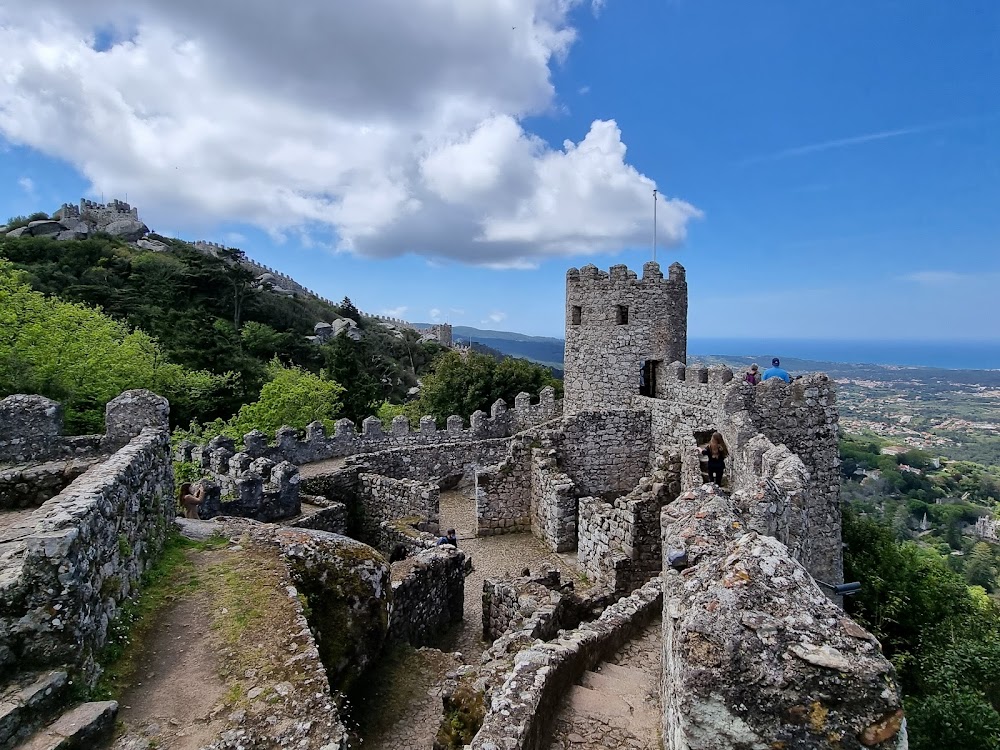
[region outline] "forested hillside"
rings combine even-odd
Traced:
[[[151,251],[116,238],[99,235],[86,239],[60,242],[48,237],[0,237],[0,397],[15,392],[37,392],[65,404],[68,429],[77,433],[100,430],[104,404],[124,388],[148,387],[170,397],[172,424],[186,428],[191,422],[226,424],[233,430],[255,423],[249,417],[297,421],[346,417],[358,421],[376,413],[383,403],[402,405],[419,381],[430,376],[444,348],[432,342],[421,342],[416,330],[391,330],[361,315],[347,298],[336,307],[308,295],[276,295],[240,262],[239,250],[216,258],[178,240],[152,235],[147,238],[167,245],[166,251]],[[318,321],[332,322],[343,316],[356,321],[359,341],[342,334],[322,343],[307,340]],[[280,378],[311,409],[301,410],[284,398],[281,407],[260,405],[263,386]],[[547,371],[524,362],[524,389],[552,381]],[[497,396],[488,388],[474,408],[487,408]],[[450,405],[465,408],[468,398]]]

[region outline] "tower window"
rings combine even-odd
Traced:
[[[572,325],[580,325],[582,321],[582,306],[572,306]]]
[[[629,321],[629,311],[627,306],[623,305],[616,305],[616,323],[619,325],[627,325]]]

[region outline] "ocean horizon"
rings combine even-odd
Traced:
[[[772,357],[852,364],[868,364],[963,369],[1000,370],[1000,341],[913,341],[770,339],[706,338],[688,338],[688,356],[709,355],[757,358],[762,366],[768,365]]]

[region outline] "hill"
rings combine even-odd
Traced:
[[[522,358],[544,365],[560,372],[563,368],[564,340],[560,338],[535,336],[512,332],[482,329],[466,326],[453,326],[453,339],[456,344],[468,344],[470,341],[510,356]],[[433,324],[417,322],[416,327],[429,328]]]

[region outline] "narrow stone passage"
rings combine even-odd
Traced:
[[[611,659],[585,674],[563,699],[554,727],[550,750],[656,750],[661,749],[659,684],[661,660],[661,622],[658,617],[636,637],[624,645]]]

